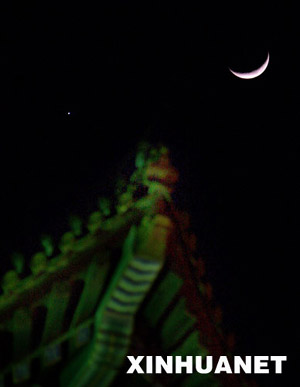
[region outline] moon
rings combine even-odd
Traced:
[[[234,71],[229,68],[230,72],[236,76],[243,79],[251,79],[255,78],[259,76],[265,71],[268,66],[269,62],[269,57],[270,59],[269,53],[268,53],[266,61],[257,69],[250,72],[242,72],[244,73],[236,72]]]

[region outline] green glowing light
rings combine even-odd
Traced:
[[[30,264],[30,268],[33,274],[35,275],[45,270],[47,263],[47,258],[45,253],[43,252],[38,252],[32,256]]]
[[[75,215],[71,215],[73,216],[70,216],[69,222],[72,232],[73,230],[74,235],[79,236],[82,234],[82,223],[81,219],[77,216]]]
[[[24,262],[25,264],[24,256],[20,253],[13,253],[11,259],[12,259],[12,263],[15,269],[18,274],[21,274],[24,268]]]
[[[49,235],[42,235],[41,240],[41,245],[43,246],[46,256],[50,257],[53,253],[54,249],[54,245],[52,239]]]
[[[110,205],[110,200],[108,198],[102,197],[98,199],[98,205],[101,212],[105,216],[109,216],[111,212]]]

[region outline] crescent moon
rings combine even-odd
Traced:
[[[270,59],[269,53],[268,53],[266,61],[257,69],[250,72],[243,72],[245,73],[236,72],[230,69],[231,73],[240,78],[245,79],[252,79],[257,77],[263,73],[266,69],[269,63],[269,57]]]

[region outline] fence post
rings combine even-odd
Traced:
[[[67,282],[59,282],[54,283],[53,287],[48,297],[46,305],[47,307],[47,314],[41,344],[47,344],[56,338],[62,333],[65,314],[69,299],[70,295],[70,284]],[[51,346],[45,349],[42,362],[44,366],[53,364],[60,360],[61,356],[61,351],[59,343],[53,347]]]
[[[103,288],[110,264],[109,259],[109,255],[110,255],[108,251],[104,252],[104,251],[100,254],[107,256],[105,260],[101,259],[101,262],[98,258],[100,257],[95,257],[86,271],[84,278],[83,276],[84,284],[82,293],[78,304],[75,311],[70,325],[70,329],[74,328],[81,323],[91,316],[91,314],[95,311],[97,304],[99,301],[99,297]],[[69,344],[69,354],[72,354],[80,345],[84,344],[79,338],[82,332],[78,332],[74,337],[70,339]]]

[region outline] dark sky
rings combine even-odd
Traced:
[[[208,276],[214,287],[217,299],[223,307],[226,328],[236,333],[239,353],[262,355],[289,355],[298,334],[295,321],[296,305],[296,279],[294,274],[297,263],[296,242],[296,202],[299,196],[298,137],[299,120],[295,80],[296,70],[293,10],[279,2],[230,3],[192,6],[182,2],[178,5],[159,2],[109,2],[97,7],[83,3],[79,6],[39,2],[23,3],[0,11],[1,181],[1,215],[3,228],[1,245],[2,273],[9,267],[9,255],[16,250],[23,251],[28,257],[39,249],[39,237],[43,232],[57,236],[66,231],[68,214],[75,213],[85,216],[96,208],[96,197],[110,193],[118,171],[131,163],[133,151],[139,140],[162,141],[171,148],[174,163],[182,175],[175,201],[190,211],[199,242],[199,249],[207,264]],[[230,74],[228,67],[238,71],[252,70],[264,62],[269,51],[270,65],[263,75],[253,80],[241,80]],[[287,374],[275,379],[262,378],[264,385],[285,385]]]

